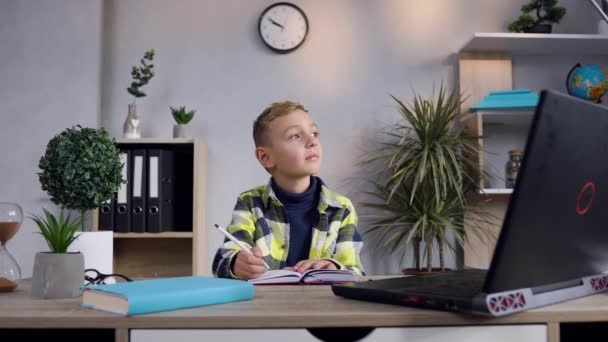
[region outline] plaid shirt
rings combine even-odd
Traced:
[[[260,248],[265,261],[273,269],[280,269],[285,267],[289,249],[289,225],[284,205],[277,199],[270,182],[266,185],[262,185],[240,194],[234,209],[231,224],[226,228],[230,233],[250,248],[254,245]],[[363,243],[356,229],[358,219],[354,207],[349,199],[330,190],[319,178],[321,192],[318,205],[319,221],[317,225],[312,228],[312,241],[308,258],[330,260],[343,269],[349,269],[360,275],[364,274],[359,255]],[[224,243],[218,250],[213,261],[213,272],[215,276],[229,278],[237,278],[230,268],[233,259],[240,249],[236,244],[226,238]]]

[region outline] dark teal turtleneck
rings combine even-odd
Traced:
[[[309,188],[304,193],[295,193],[289,192],[281,188],[272,179],[272,188],[280,202],[283,204],[289,225],[289,249],[286,264],[289,267],[293,266],[300,261],[308,258],[312,237],[312,228],[318,221],[318,214],[317,207],[319,202],[321,186],[316,177],[312,176]]]

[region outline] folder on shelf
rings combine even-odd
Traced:
[[[132,151],[126,150],[122,150],[120,153],[120,158],[122,165],[122,177],[128,182],[121,185],[117,193],[115,211],[114,232],[130,232],[130,217],[131,207],[129,199],[130,187],[132,181],[131,178],[131,168],[130,166],[131,160],[130,156]]]
[[[176,160],[174,151],[167,149],[148,149],[148,188],[146,205],[147,207],[146,218],[147,224],[145,229],[149,232],[175,231],[175,167]]]
[[[145,232],[146,220],[146,192],[147,188],[146,183],[147,174],[146,167],[146,149],[135,149],[131,151],[132,186],[130,188],[131,205],[130,230],[132,232]]]
[[[113,197],[104,202],[102,206],[98,210],[98,229],[106,231],[113,231],[114,227],[114,214],[115,198],[114,194]]]

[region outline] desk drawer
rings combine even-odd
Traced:
[[[441,342],[450,341],[485,342],[489,341],[498,342],[547,342],[547,336],[546,325],[502,325],[500,326],[474,326],[452,327],[426,327],[404,328],[378,328],[359,341],[370,342],[379,341],[383,342],[404,341]],[[190,342],[213,341],[236,341],[259,342],[279,341],[300,342],[320,341],[305,329],[178,329],[174,330],[164,329],[131,329],[131,342],[162,342],[169,341]]]

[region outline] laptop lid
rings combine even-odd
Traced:
[[[608,270],[608,212],[605,208],[608,204],[608,108],[551,90],[543,90],[529,133],[517,182],[507,208],[501,231],[483,289],[485,293],[494,293],[513,289],[550,287],[552,285],[580,279],[585,276],[596,275]]]

